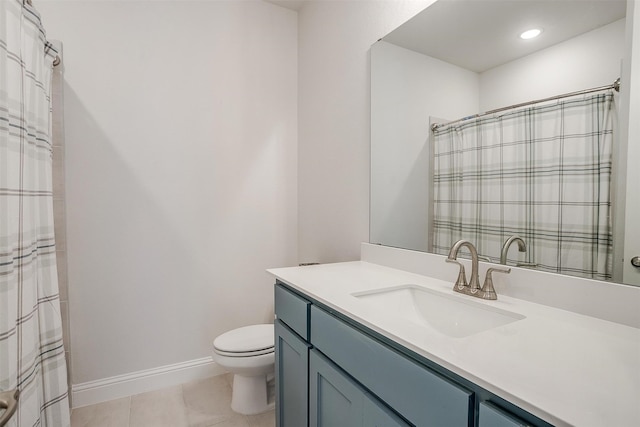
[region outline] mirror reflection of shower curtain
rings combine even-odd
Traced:
[[[501,247],[506,239],[515,234],[525,238],[528,248],[520,262],[534,263],[539,270],[604,280],[610,279],[612,274],[612,239],[610,186],[612,170],[612,149],[614,125],[613,93],[609,92],[559,100],[553,103],[539,104],[493,116],[486,116],[439,127],[434,133],[434,198],[433,249],[435,253],[446,254],[453,243],[463,237],[476,244],[479,254],[498,262]],[[519,253],[513,249],[512,256]]]
[[[35,9],[19,0],[0,1],[0,392],[18,397],[17,405],[11,399],[11,411],[0,411],[0,424],[12,427],[64,427],[70,425],[65,354],[63,341],[57,277],[53,215],[51,118],[51,86],[52,64],[57,53],[46,40],[39,16]]]

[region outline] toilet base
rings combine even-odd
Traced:
[[[249,376],[243,376],[236,373],[233,378],[232,398],[231,407],[233,411],[245,415],[252,415],[265,412],[274,408],[275,402],[269,402],[268,395],[268,390],[267,375]]]

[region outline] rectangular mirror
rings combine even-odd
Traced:
[[[439,0],[373,45],[371,49],[371,176],[370,243],[442,254],[457,238],[465,238],[475,243],[484,259],[499,263],[504,242],[513,235],[520,235],[528,244],[526,252],[518,252],[517,245],[508,252],[505,263],[590,278],[631,283],[623,278],[624,239],[630,232],[628,222],[625,227],[626,171],[627,154],[625,138],[620,137],[621,95],[612,89],[481,115],[485,112],[563,94],[612,85],[622,74],[626,47],[626,1]],[[439,128],[441,134],[450,134],[443,140],[431,130],[431,124],[457,121],[457,125]],[[536,27],[543,31],[536,39],[519,39],[520,32]],[[501,174],[501,181],[493,181],[495,174]],[[601,127],[594,138],[593,126]]]

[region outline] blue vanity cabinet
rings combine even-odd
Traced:
[[[364,404],[364,410],[363,427],[410,427],[410,425],[393,413],[384,405],[383,405],[371,395],[367,395]]]
[[[550,424],[425,358],[412,352],[354,320],[278,282],[276,286],[276,427],[522,427],[526,426],[552,427]]]
[[[475,401],[473,392],[445,378],[358,330],[324,310],[312,304],[311,311],[311,341],[315,347],[342,369],[404,418],[414,425],[424,427],[468,427],[472,424]]]
[[[310,386],[309,399],[309,427],[362,427],[364,396],[364,392],[352,381],[342,373],[316,350],[311,350],[309,370]]]
[[[310,374],[310,396],[309,427],[411,427],[408,424],[394,414],[373,396],[372,396],[338,367],[316,350],[311,350],[309,370]]]
[[[276,387],[276,425],[280,427],[306,427],[308,423],[308,383],[309,351],[311,347],[308,341],[308,312],[310,305],[308,301],[280,286],[276,286],[275,297],[275,308],[277,319],[275,323],[275,365]]]
[[[276,285],[275,290],[275,312],[277,319],[281,321],[285,324],[305,341],[309,341],[310,310],[311,302],[281,285]]]
[[[481,402],[479,406],[479,416],[478,427],[530,427],[531,425],[511,414],[505,411],[504,411],[488,402]]]
[[[275,366],[276,384],[276,425],[280,427],[302,427],[307,426],[308,412],[308,379],[309,353],[310,345],[294,333],[278,319],[275,324],[275,346],[276,362]]]

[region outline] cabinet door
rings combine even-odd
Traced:
[[[370,396],[364,400],[364,420],[363,427],[409,427],[411,426],[395,414],[384,405],[372,396]]]
[[[310,376],[309,427],[363,427],[363,416],[365,392],[360,388],[334,365],[320,354],[316,349],[310,351],[310,363],[309,370]]]
[[[276,384],[276,426],[281,427],[306,427],[308,423],[308,377],[309,349],[310,345],[303,340],[289,329],[280,321],[275,322],[275,352],[276,362],[275,366]]]
[[[481,402],[479,409],[479,418],[478,427],[530,427],[530,425],[515,416],[504,411],[494,406],[487,402]]]

